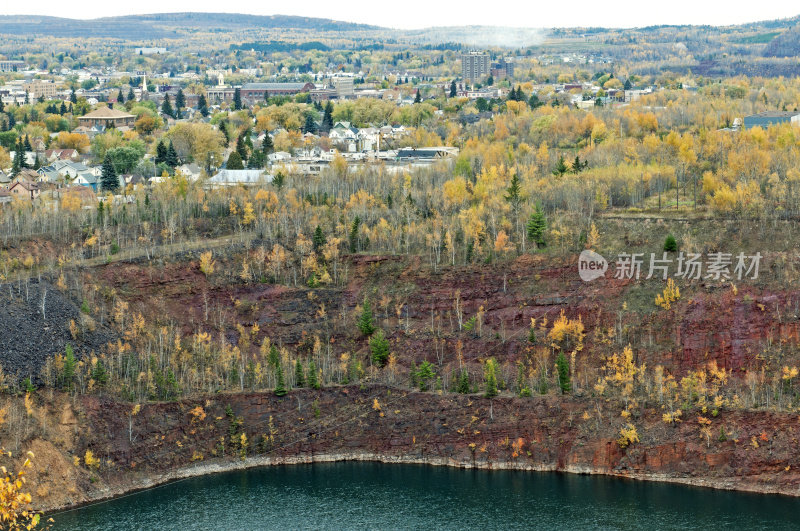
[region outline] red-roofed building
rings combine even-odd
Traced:
[[[11,195],[13,197],[26,200],[33,200],[39,197],[41,189],[38,183],[29,182],[24,180],[17,180],[8,187],[8,191]]]

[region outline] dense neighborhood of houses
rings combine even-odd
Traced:
[[[323,110],[323,104],[368,98],[389,101],[401,108],[424,101],[422,93],[459,98],[473,102],[478,112],[461,112],[457,118],[463,123],[473,123],[493,116],[491,102],[521,100],[522,91],[510,83],[494,84],[494,80],[508,80],[514,76],[514,57],[501,57],[494,63],[485,52],[462,53],[462,79],[431,84],[420,72],[388,72],[384,78],[417,79],[414,92],[387,85],[363,84],[363,72],[317,72],[313,81],[253,81],[231,86],[224,81],[230,70],[210,69],[204,73],[205,93],[182,93],[184,84],[200,81],[199,71],[161,77],[156,85],[146,72],[117,72],[110,68],[69,70],[54,73],[32,68],[20,61],[0,61],[0,70],[19,74],[0,87],[0,101],[3,106],[50,102],[54,109],[61,105],[61,113],[78,100],[88,105],[70,131],[92,139],[109,131],[134,132],[139,117],[130,111],[132,102],[149,104],[158,110],[167,130],[185,120],[211,124],[209,115],[255,105],[276,98],[308,102]],[[389,172],[427,166],[457,156],[458,149],[445,146],[415,145],[411,137],[414,129],[398,123],[375,123],[356,128],[350,121],[329,122],[327,128],[315,122],[304,126],[300,142],[289,151],[267,150],[285,130],[280,127],[257,133],[248,127],[243,134],[248,145],[263,150],[263,162],[256,167],[230,168],[227,161],[234,149],[226,146],[221,160],[176,160],[171,169],[190,180],[204,179],[208,186],[250,185],[270,181],[277,172],[322,176],[338,156],[352,167],[380,162]],[[25,150],[15,154],[17,167],[0,168],[0,205],[15,200],[32,201],[71,189],[87,197],[105,193],[101,161],[88,149],[51,149],[47,139],[26,140]],[[530,105],[537,106],[540,94],[580,109],[625,105],[659,89],[655,86],[637,87],[606,77],[579,82],[530,84]],[[113,191],[155,184],[167,178],[155,168],[159,157],[144,153],[142,159],[154,161],[151,172],[114,171]],[[735,120],[726,130],[800,120],[798,112],[770,112]],[[163,48],[140,48],[141,55],[167,53]],[[173,102],[181,104],[177,114],[165,110]],[[69,87],[64,81],[68,76],[82,84]],[[262,73],[255,69],[243,73],[257,79]],[[124,107],[126,92],[129,105]]]
[[[318,146],[298,149],[293,152],[278,151],[268,154],[266,169],[203,168],[194,163],[181,164],[175,171],[193,182],[207,175],[207,186],[253,185],[271,181],[275,172],[315,175],[322,174],[336,157],[341,157],[355,168],[362,164],[376,162],[384,164],[388,171],[398,171],[427,166],[458,154],[458,149],[451,147],[434,147],[381,149],[381,144],[406,137],[410,133],[405,126],[392,126],[357,128],[346,122],[336,122],[327,135],[333,147],[325,151]],[[47,149],[42,151],[27,151],[24,155],[28,168],[23,168],[12,176],[9,168],[0,171],[0,204],[8,202],[15,198],[21,200],[36,200],[43,192],[57,194],[66,190],[78,190],[85,196],[104,193],[101,182],[102,166],[90,164],[91,154],[81,154],[77,149]],[[92,123],[91,127],[82,126],[76,131],[88,134],[105,130],[104,120],[119,120],[119,128],[125,128],[129,115],[102,107],[80,118],[81,123]],[[159,175],[118,174],[119,190],[161,182],[166,178]],[[281,131],[252,136],[251,141],[262,145],[267,135],[271,140]],[[306,133],[305,140],[317,135]],[[33,169],[38,160],[38,167]]]

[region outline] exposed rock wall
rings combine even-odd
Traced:
[[[615,404],[610,407],[592,400],[548,398],[486,398],[475,396],[406,393],[383,387],[360,389],[352,387],[319,390],[297,390],[282,398],[266,393],[218,395],[200,400],[147,405],[133,416],[129,405],[87,396],[77,406],[74,445],[48,457],[48,475],[31,477],[33,481],[72,474],[71,488],[49,493],[39,501],[49,507],[78,504],[177,478],[221,470],[266,464],[355,459],[372,459],[390,462],[414,462],[466,467],[530,469],[618,475],[634,478],[678,482],[720,488],[800,495],[800,448],[797,444],[798,415],[757,412],[722,412],[712,419],[712,438],[702,436],[695,418],[673,426],[662,423],[660,410],[645,409],[641,417],[633,419],[641,440],[624,449],[617,442],[621,421]],[[75,468],[70,454],[83,456],[87,448],[103,461],[98,469]],[[241,432],[246,434],[247,449],[240,448]],[[51,443],[38,440],[39,449]],[[232,431],[231,421],[242,423]],[[219,442],[225,436],[224,450]]]

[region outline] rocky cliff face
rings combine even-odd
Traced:
[[[798,365],[799,293],[766,284],[739,286],[698,282],[681,287],[682,297],[667,310],[656,307],[653,298],[663,287],[663,281],[634,282],[607,278],[584,284],[577,278],[575,261],[527,255],[506,263],[432,270],[418,257],[350,256],[347,285],[313,289],[239,281],[234,274],[204,277],[193,263],[181,262],[160,265],[113,264],[91,274],[156,326],[174,322],[186,337],[200,329],[222,331],[231,344],[238,341],[235,323],[260,329],[252,344],[267,336],[306,359],[320,328],[319,311],[324,307],[330,316],[324,324],[335,360],[343,351],[368,362],[367,341],[356,332],[354,308],[369,296],[377,325],[386,331],[397,359],[396,388],[372,385],[377,369],[366,375],[363,386],[336,386],[317,391],[299,389],[280,399],[269,393],[222,393],[170,403],[147,403],[134,415],[133,406],[100,394],[47,402],[46,422],[27,439],[42,460],[32,480],[45,507],[65,506],[109,496],[180,476],[240,466],[333,459],[372,459],[493,468],[502,467],[606,474],[796,495],[800,486],[797,413],[720,410],[716,416],[694,404],[684,406],[682,422],[664,423],[664,410],[643,397],[628,420],[621,417],[622,404],[592,396],[595,379],[606,355],[632,344],[637,364],[660,365],[677,379],[711,361],[729,370],[734,392],[748,392],[743,371],[766,371],[771,379],[783,365]],[[481,396],[409,392],[404,386],[410,365],[429,359],[443,378],[461,365],[456,356],[458,344],[475,383],[480,380],[480,361],[491,356],[498,360],[504,382],[514,382],[517,361],[530,355],[527,339],[530,318],[551,322],[563,311],[571,318],[581,318],[588,331],[578,361],[578,396],[511,397],[509,392],[490,401]],[[455,301],[466,319],[483,311],[483,334],[458,330]],[[633,422],[640,440],[623,449],[619,443],[620,428]],[[239,267],[220,258],[219,271],[234,271]],[[101,460],[90,467],[85,463],[87,449]],[[539,345],[548,355],[550,342],[541,336]],[[553,365],[553,353],[541,366]]]
[[[408,393],[380,386],[366,388],[346,387],[318,390],[297,390],[282,398],[266,393],[223,394],[196,400],[146,405],[134,416],[131,405],[93,397],[84,398],[73,407],[65,404],[58,427],[75,436],[69,441],[43,436],[33,443],[42,456],[31,479],[34,488],[41,488],[39,502],[48,507],[78,504],[179,477],[238,467],[338,459],[373,459],[394,462],[423,462],[465,467],[510,468],[621,475],[634,478],[673,481],[713,487],[800,495],[800,450],[797,444],[798,415],[757,412],[722,412],[711,420],[711,437],[704,436],[695,417],[670,426],[662,422],[660,410],[646,408],[636,421],[640,440],[623,449],[618,443],[620,422],[618,405],[585,399],[543,398],[497,398],[490,400],[479,396]],[[84,457],[87,449],[100,459],[99,466],[73,465],[74,456]]]
[[[681,297],[668,311],[655,306],[654,297],[665,287],[662,280],[618,280],[609,272],[606,277],[586,284],[578,278],[575,258],[546,258],[525,254],[515,260],[498,264],[448,267],[434,271],[421,257],[351,256],[348,260],[348,283],[344,286],[316,288],[311,295],[305,287],[240,282],[234,275],[205,278],[193,263],[168,264],[158,268],[132,264],[116,264],[105,269],[99,277],[134,309],[161,322],[176,322],[187,336],[200,329],[211,330],[225,329],[230,342],[237,342],[236,322],[248,327],[257,324],[260,330],[254,344],[266,337],[300,351],[307,339],[321,333],[317,312],[324,306],[329,316],[325,333],[336,337],[335,354],[366,349],[366,342],[356,333],[353,311],[366,297],[370,299],[377,325],[384,329],[403,368],[437,356],[434,337],[443,343],[442,363],[454,363],[457,341],[462,341],[465,360],[476,360],[490,355],[513,366],[524,353],[531,318],[552,323],[563,310],[569,318],[581,317],[587,332],[581,359],[590,369],[602,365],[604,357],[630,343],[639,361],[661,366],[677,377],[712,361],[731,371],[753,370],[772,363],[768,351],[777,344],[782,348],[779,363],[800,362],[796,347],[800,336],[800,293],[765,284],[732,286],[729,282],[716,283],[697,281],[681,285]],[[455,307],[457,299],[464,321],[482,311],[483,331],[480,336],[459,331]],[[596,331],[616,331],[612,341],[601,341]],[[220,265],[218,269],[236,271],[235,259],[233,264]]]

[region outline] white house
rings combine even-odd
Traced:
[[[290,153],[281,151],[282,152],[274,152],[267,155],[267,158],[270,163],[286,162],[291,160],[292,156]]]
[[[183,164],[176,169],[190,181],[197,181],[201,176],[203,171],[201,167],[194,163],[188,164]]]
[[[378,150],[380,142],[380,137],[381,133],[379,129],[372,127],[359,129],[357,136],[360,145],[361,151],[374,151]]]
[[[89,172],[82,172],[77,175],[70,183],[72,185],[78,185],[85,186],[92,189],[95,192],[97,192],[99,187],[99,181],[100,181],[98,177]]]
[[[328,134],[330,141],[344,151],[351,152],[355,152],[357,147],[358,137],[358,130],[351,127],[349,122],[337,122]]]
[[[96,177],[100,177],[101,173],[101,167],[88,167],[82,163],[69,160],[59,160],[41,169],[48,171],[54,171],[58,173],[63,177],[69,176],[74,177],[79,174],[86,173],[93,175]]]

